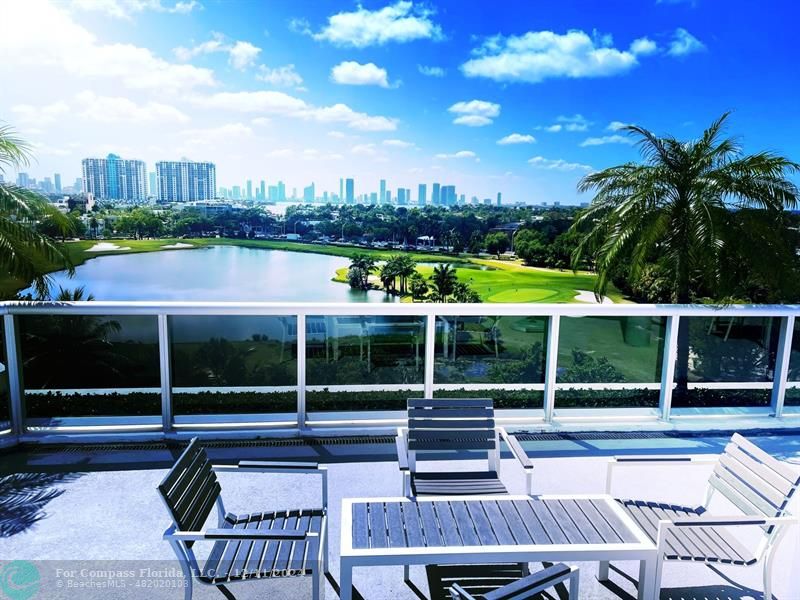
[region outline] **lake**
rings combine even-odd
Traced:
[[[348,285],[331,281],[337,269],[348,266],[349,260],[343,257],[231,246],[214,246],[206,248],[104,256],[92,259],[76,268],[75,276],[70,279],[64,271],[52,274],[55,294],[59,286],[69,289],[82,286],[98,300],[206,301],[341,302],[393,302],[398,299],[382,292],[352,290]]]

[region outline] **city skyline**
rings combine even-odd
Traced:
[[[386,178],[393,190],[413,188],[420,182],[446,181],[481,198],[502,194],[503,201],[580,203],[591,199],[574,191],[579,177],[593,170],[637,159],[637,150],[618,128],[630,122],[689,139],[725,110],[735,109],[734,128],[751,148],[764,147],[790,155],[797,154],[800,135],[793,102],[799,78],[791,60],[794,30],[789,20],[771,17],[793,7],[786,1],[771,1],[769,10],[753,11],[746,0],[726,2],[723,21],[715,4],[707,0],[647,0],[636,4],[615,0],[600,5],[511,3],[500,9],[477,2],[384,2],[308,4],[275,0],[264,6],[243,4],[234,12],[215,2],[123,1],[61,3],[33,0],[0,4],[0,51],[16,59],[0,63],[0,77],[11,82],[0,99],[0,117],[34,145],[39,169],[74,180],[82,156],[104,156],[111,152],[141,159],[151,166],[163,155],[216,163],[221,183],[241,186],[257,172],[302,191],[312,171],[317,189],[336,190],[344,170],[372,191]],[[770,128],[767,118],[784,124]]]

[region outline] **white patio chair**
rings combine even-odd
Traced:
[[[698,563],[743,566],[763,564],[764,600],[772,600],[771,590],[772,568],[776,549],[789,528],[799,521],[787,512],[788,503],[800,484],[800,475],[738,434],[734,434],[719,459],[697,459],[687,456],[617,456],[608,464],[606,490],[609,494],[615,468],[625,466],[655,466],[668,463],[715,464],[709,480],[704,503],[696,508],[667,503],[643,500],[617,500],[645,532],[657,545],[664,560],[659,562],[656,579],[659,590],[664,561],[690,561]],[[739,510],[736,515],[713,515],[706,510],[714,492],[719,492]],[[733,535],[733,529],[747,526],[760,528],[762,533],[757,548],[749,548]],[[608,579],[608,562],[600,564],[599,579]]]

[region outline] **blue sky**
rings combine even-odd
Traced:
[[[456,184],[458,192],[483,198],[502,192],[507,201],[575,203],[591,200],[575,192],[576,181],[586,172],[637,158],[636,149],[615,128],[621,123],[635,123],[690,139],[723,111],[734,110],[731,131],[741,136],[747,150],[772,149],[800,160],[800,128],[796,114],[798,86],[795,5],[790,2],[766,2],[701,0],[454,2],[243,2],[208,0],[80,0],[53,3],[27,0],[0,4],[0,77],[7,82],[0,97],[0,116],[36,144],[38,163],[28,170],[39,178],[58,170],[66,183],[79,176],[80,158],[113,152],[148,161],[184,157],[217,162],[218,185],[243,184],[246,179],[284,180],[289,190],[315,182],[318,190],[337,190],[339,177],[356,177],[356,193],[374,191],[383,177],[392,189],[426,183]]]

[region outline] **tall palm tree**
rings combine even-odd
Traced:
[[[729,113],[725,113],[708,127],[698,140],[681,141],[672,136],[660,137],[640,126],[628,126],[623,129],[636,138],[644,162],[624,164],[586,175],[578,184],[580,192],[595,191],[595,196],[590,206],[576,219],[570,232],[585,233],[572,255],[573,268],[577,268],[584,256],[593,252],[598,273],[595,291],[599,296],[605,292],[611,275],[618,266],[627,265],[632,279],[636,280],[649,265],[656,263],[669,282],[669,301],[687,304],[699,295],[696,290],[711,290],[719,301],[723,292],[719,285],[724,279],[722,256],[727,249],[725,241],[736,238],[730,233],[731,209],[758,209],[778,222],[784,209],[797,207],[799,189],[786,177],[800,170],[800,164],[770,152],[745,155],[736,139],[724,136],[724,129]],[[688,329],[683,322],[678,341],[679,353],[676,377],[680,388],[685,389],[688,372]]]
[[[396,268],[400,281],[400,292],[404,294],[407,293],[407,283],[409,279],[416,271],[416,263],[411,256],[405,255],[400,255],[396,257]]]
[[[38,295],[42,297],[46,296],[49,288],[49,278],[40,272],[43,264],[72,270],[71,262],[63,247],[47,236],[36,231],[35,226],[39,220],[48,219],[65,234],[70,232],[72,226],[70,220],[42,197],[35,192],[4,181],[0,186],[0,272],[15,279],[32,283]],[[30,165],[31,147],[18,137],[11,127],[0,125],[0,173],[5,174],[7,169],[18,170]]]
[[[442,302],[447,302],[449,296],[453,294],[457,281],[456,271],[448,262],[434,267],[433,273],[430,279],[433,288],[435,301]]]
[[[351,258],[350,271],[352,271],[360,274],[361,288],[365,290],[369,288],[369,274],[375,270],[377,263],[376,259],[369,255],[362,253],[354,253]]]

